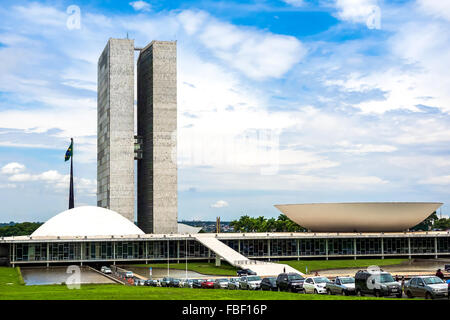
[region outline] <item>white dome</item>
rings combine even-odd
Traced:
[[[76,208],[64,211],[58,214],[50,219],[36,230],[31,236],[106,236],[133,235],[144,234],[144,232],[126,218],[114,211],[100,207],[90,206],[81,206]]]

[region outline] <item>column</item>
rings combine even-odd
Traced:
[[[438,257],[438,244],[437,237],[434,237],[435,247],[435,259],[439,258]]]
[[[297,260],[300,260],[300,242],[298,238],[297,241]]]
[[[180,257],[180,248],[179,244],[180,244],[179,240],[177,240],[177,263],[180,263],[179,259]]]
[[[15,245],[16,244],[12,243],[12,266],[14,269],[15,263],[14,265],[15,259]]]
[[[381,237],[381,258],[384,259],[384,239],[385,238]]]
[[[116,263],[116,244],[117,244],[114,240],[113,243],[113,265],[117,264]]]
[[[145,241],[145,263],[148,264],[148,241]]]
[[[85,252],[85,244],[86,243],[82,242],[80,244],[80,264],[82,267],[84,258]]]
[[[408,239],[408,258],[411,259],[411,240],[409,236]]]
[[[47,265],[46,263],[47,268],[49,267],[50,255],[49,248],[49,244],[47,241]]]
[[[268,261],[270,261],[271,251],[271,246],[270,248],[271,244],[271,240],[269,239],[267,240],[268,250]]]
[[[328,238],[326,238],[325,241],[325,248],[326,260],[328,260]]]
[[[357,251],[356,238],[354,238],[354,260],[358,259],[357,258]]]
[[[238,252],[241,253],[241,241],[239,238],[238,243]]]

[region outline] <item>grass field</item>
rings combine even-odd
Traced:
[[[350,259],[345,260],[293,260],[279,261],[279,263],[284,263],[289,265],[301,272],[305,272],[307,266],[308,270],[308,273],[321,270],[330,269],[353,268],[365,268],[372,265],[381,266],[394,265],[399,264],[403,262],[408,261],[407,259],[356,259],[358,260]]]
[[[196,272],[207,275],[217,275],[232,276],[236,276],[236,268],[228,264],[229,263],[222,262],[220,267],[216,267],[215,263],[201,262],[188,262],[187,266],[188,270]],[[160,263],[158,264],[137,264],[132,266],[140,267],[167,268],[167,263]],[[186,266],[186,263],[170,263],[170,269],[185,270]]]
[[[336,296],[310,295],[282,292],[268,292],[258,291],[252,292],[236,290],[200,289],[176,288],[144,287],[134,287],[118,285],[82,285],[80,289],[69,289],[64,285],[56,285],[26,286],[21,284],[19,269],[0,267],[0,300],[125,300],[232,300],[335,300],[339,299],[346,300],[372,300],[381,298],[363,297],[350,297]]]

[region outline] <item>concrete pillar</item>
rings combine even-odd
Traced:
[[[180,244],[179,240],[177,240],[177,263],[180,263],[179,259],[180,257],[180,248],[179,244]]]
[[[84,258],[85,250],[84,251],[85,246],[84,242],[81,242],[80,245],[80,266],[83,266],[83,262]]]
[[[438,244],[437,237],[434,237],[435,247],[435,259],[439,258],[438,257]]]
[[[325,248],[326,260],[328,260],[328,237],[325,242]]]
[[[298,238],[297,241],[297,260],[300,260],[300,242]]]
[[[384,240],[382,236],[381,239],[381,258],[384,259]]]
[[[221,265],[221,258],[220,256],[216,254],[215,262],[215,266],[218,267],[222,266]]]
[[[211,253],[211,251],[208,247],[208,263],[210,263]]]
[[[269,239],[267,240],[268,250],[268,261],[270,261],[271,251],[271,246],[270,248],[271,244],[271,240]]]
[[[46,266],[48,269],[49,265],[50,255],[49,247],[49,243],[47,241],[47,261]]]
[[[148,241],[145,241],[145,263],[148,264]]]
[[[356,238],[354,238],[354,260],[358,259],[357,258],[357,249]]]
[[[411,259],[411,243],[410,239],[411,240],[409,236],[408,239],[408,258]]]
[[[12,268],[13,267],[16,265],[14,264],[15,260],[15,245],[13,242],[12,247],[12,262],[11,260],[12,264]]]
[[[241,253],[241,241],[239,238],[238,243],[238,252]]]
[[[116,243],[117,242],[113,241],[113,264],[114,265],[116,264],[115,259],[116,261]]]

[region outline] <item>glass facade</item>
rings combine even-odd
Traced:
[[[48,261],[97,261],[101,260],[110,261],[115,260],[119,261],[132,260],[163,260],[168,258],[175,259],[206,259],[215,257],[214,253],[194,239],[183,240],[115,241],[28,243],[18,243],[10,244],[10,262],[21,262],[32,261],[37,262]],[[375,256],[388,255],[409,255],[408,237],[390,238],[368,238],[332,238],[306,239],[284,238],[244,239],[232,239],[222,240],[225,244],[249,258],[273,258],[343,256],[355,256],[355,248],[357,255]],[[450,254],[450,236],[446,237],[416,237],[410,238],[411,255],[436,254],[436,247],[438,254]]]

